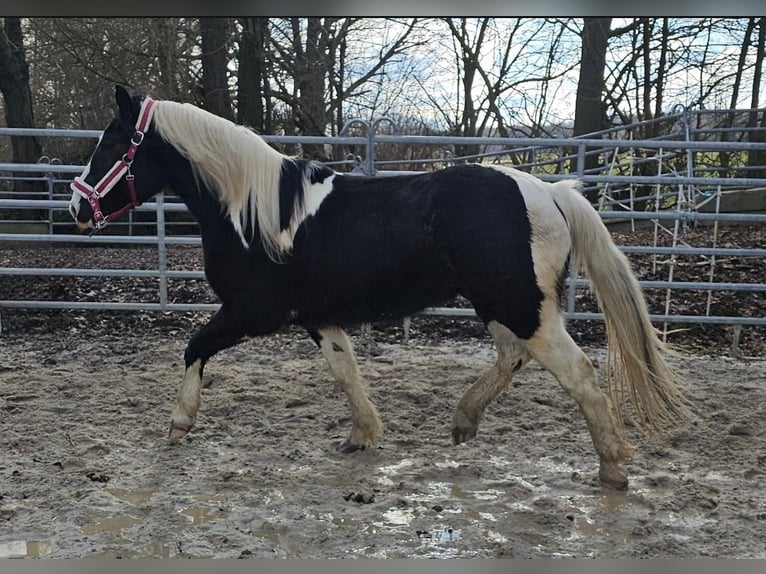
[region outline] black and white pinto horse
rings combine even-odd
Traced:
[[[287,323],[302,325],[321,350],[350,404],[352,428],[341,449],[348,452],[379,443],[382,425],[358,372],[357,361],[343,326],[405,316],[460,294],[469,300],[493,337],[497,352],[497,362],[470,387],[458,403],[450,431],[456,445],[475,436],[486,406],[509,384],[513,375],[533,358],[551,373],[580,406],[600,460],[599,478],[606,487],[627,488],[627,476],[623,463],[631,454],[619,408],[628,400],[631,416],[645,428],[659,430],[683,418],[685,409],[675,376],[662,356],[663,346],[651,324],[641,290],[625,256],[617,249],[598,215],[580,192],[577,180],[546,183],[526,173],[500,166],[462,165],[424,174],[374,178],[346,175],[314,162],[288,157],[270,147],[252,131],[190,105],[131,95],[119,85],[116,90],[117,113],[101,138],[84,173],[74,181],[70,210],[80,228],[96,230],[167,187],[180,196],[198,221],[202,237],[206,277],[223,305],[190,340],[185,352],[185,371],[171,418],[170,438],[176,440],[191,430],[199,410],[202,370],[212,355],[249,337],[272,334]],[[570,257],[586,271],[606,317],[609,346],[609,398],[599,387],[594,366],[565,330],[559,300]]]

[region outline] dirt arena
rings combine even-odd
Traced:
[[[628,492],[604,491],[594,481],[599,465],[583,419],[573,402],[548,373],[531,363],[489,409],[476,439],[458,447],[451,445],[450,422],[459,397],[496,356],[483,327],[475,321],[414,318],[408,343],[399,325],[375,326],[367,336],[351,330],[362,372],[385,425],[381,447],[344,456],[334,449],[350,430],[349,409],[314,344],[297,328],[246,343],[217,355],[206,368],[201,412],[195,429],[175,446],[166,440],[186,340],[207,314],[1,310],[0,365],[0,557],[315,558],[671,557],[766,558],[766,365],[764,328],[745,328],[734,349],[730,328],[697,326],[671,335],[679,354],[670,360],[681,374],[696,418],[658,442],[627,428],[637,452],[628,467],[631,483]],[[96,300],[152,300],[157,285],[131,285],[113,279],[20,278],[0,277],[3,297]],[[152,268],[140,251],[56,247],[50,250],[1,249],[1,266],[72,266]],[[715,295],[713,312],[764,316],[766,297],[754,293]],[[602,334],[596,322],[570,324],[570,331],[601,369],[604,359]],[[766,271],[746,260],[719,261],[722,281],[737,281]],[[203,282],[169,285],[170,300],[211,301]],[[699,293],[677,295],[671,312],[688,313],[706,302]],[[199,266],[199,254],[180,250],[168,254],[173,269]],[[763,245],[766,233],[759,227],[739,243],[724,234],[721,243]],[[677,268],[677,280],[708,272],[691,261]],[[641,276],[652,278],[646,261],[635,261]],[[663,302],[649,293],[654,313]]]
[[[386,427],[381,448],[342,456],[333,448],[349,431],[348,409],[320,354],[302,333],[289,331],[224,352],[208,366],[199,423],[181,443],[172,446],[165,438],[176,385],[182,373],[183,337],[178,332],[129,333],[116,326],[114,334],[90,338],[81,334],[3,335],[0,350],[0,555],[26,557],[243,557],[382,557],[766,557],[766,492],[762,487],[766,470],[766,361],[685,353],[673,362],[683,375],[698,418],[660,442],[646,440],[629,429],[638,451],[628,467],[632,484],[627,492],[607,492],[596,486],[597,459],[580,413],[549,374],[532,363],[489,408],[478,438],[457,448],[450,443],[449,427],[456,400],[493,358],[494,349],[483,339],[431,341],[414,336],[409,344],[358,341],[360,365]],[[602,351],[589,349],[590,356],[600,362]]]

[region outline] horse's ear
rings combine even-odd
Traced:
[[[131,97],[125,88],[120,85],[116,85],[115,90],[115,98],[120,117],[130,121],[135,115],[133,109],[134,105]]]

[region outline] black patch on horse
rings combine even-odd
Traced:
[[[326,178],[335,173],[332,169],[312,161],[287,159],[283,161],[279,189],[280,231],[288,228],[295,212],[302,210],[305,203],[305,196],[304,181],[314,184],[323,183]]]
[[[302,208],[304,201],[304,189],[303,184],[305,171],[307,162],[303,160],[295,160],[285,159],[282,163],[281,175],[279,185],[279,198],[280,230],[284,230],[289,227],[294,211]]]

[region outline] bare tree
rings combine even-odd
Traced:
[[[326,80],[333,63],[333,53],[330,47],[334,39],[334,25],[337,19],[309,17],[305,19],[305,31],[301,30],[302,24],[299,18],[292,18],[294,65],[294,79],[297,98],[293,109],[296,126],[300,133],[307,135],[325,135],[329,121],[325,101],[327,93]],[[324,160],[328,159],[323,146],[304,146],[304,152],[311,157]]]
[[[227,71],[229,62],[229,20],[221,17],[205,17],[200,19],[200,29],[202,53],[202,78],[203,100],[205,109],[217,115],[233,121],[234,116],[229,88]]]
[[[35,127],[32,98],[29,81],[29,69],[26,59],[20,18],[9,17],[4,19],[2,30],[0,30],[0,84],[5,106],[5,120],[8,127],[28,128]],[[42,156],[42,147],[37,137],[11,136],[12,163],[35,163]],[[41,182],[32,182],[21,179],[15,183],[18,191],[41,191],[45,188]],[[24,173],[14,173],[15,177],[24,178]]]
[[[151,45],[151,50],[156,56],[157,77],[152,90],[153,94],[157,97],[174,100],[179,98],[181,91],[181,85],[180,78],[182,74],[181,66],[185,63],[179,56],[179,44],[178,39],[183,29],[183,22],[176,18],[153,18],[147,20],[147,26],[151,31],[149,38]]]
[[[101,128],[110,117],[115,82],[139,90],[150,91],[159,97],[198,102],[196,85],[201,82],[198,32],[196,20],[182,19],[165,19],[31,18],[26,21],[30,41],[29,58],[35,72],[32,82],[36,108],[41,123],[65,127]]]
[[[261,17],[246,17],[237,19],[241,29],[239,40],[237,85],[238,89],[237,106],[238,122],[248,125],[262,132],[272,132],[270,108],[270,88],[268,77],[270,70],[269,53],[267,48],[268,34],[268,19]]]
[[[731,88],[731,93],[729,103],[729,112],[726,116],[722,125],[726,128],[733,128],[737,115],[735,111],[740,94],[752,34],[755,28],[756,22],[756,18],[748,18],[737,60],[734,79]],[[723,151],[719,154],[720,158],[720,176],[724,177],[728,176],[731,165],[731,154],[727,151]],[[729,132],[723,132],[721,136],[722,141],[729,141]]]
[[[479,58],[480,52],[483,47],[485,35],[490,22],[490,18],[482,18],[478,21],[475,33],[469,30],[468,19],[464,18],[457,19],[447,18],[445,20],[457,45],[456,58],[460,60],[460,65],[462,73],[459,79],[463,104],[455,131],[455,135],[461,135],[472,138],[478,134],[477,127],[479,119],[473,92],[478,70],[481,66]],[[456,146],[456,155],[460,157],[479,152],[479,146],[461,146]]]
[[[468,136],[496,134],[505,137],[516,135],[531,137],[550,134],[549,120],[551,116],[550,95],[555,93],[558,80],[566,75],[571,68],[571,64],[562,64],[562,38],[568,33],[565,20],[474,18],[444,18],[453,45],[449,56],[454,62],[457,98],[447,93],[440,102],[432,93],[427,96],[431,103],[441,111],[449,133]],[[455,150],[459,156],[482,153],[482,148],[475,146],[460,146]],[[514,160],[525,161],[525,157],[515,155]]]
[[[271,20],[269,37],[273,66],[271,96],[292,113],[294,130],[305,135],[326,135],[338,131],[343,124],[343,109],[349,99],[356,98],[369,86],[368,82],[385,75],[386,66],[398,58],[404,58],[407,50],[412,44],[409,40],[414,27],[415,20],[403,24],[400,31],[382,45],[375,55],[365,59],[365,65],[351,61],[347,54],[357,46],[361,53],[369,50],[369,28],[381,26],[380,21],[364,24],[357,37],[352,37],[357,31],[355,25],[364,20],[352,18],[291,18]],[[324,146],[303,146],[303,151],[307,156],[328,159]]]
[[[605,85],[604,75],[608,41],[610,35],[611,17],[585,17],[583,21],[580,66],[575,105],[573,135],[577,136],[594,132],[601,130],[608,126],[604,111],[603,96]]]
[[[748,119],[748,137],[750,142],[766,142],[766,109],[759,114],[756,110],[760,105],[760,94],[763,77],[764,62],[766,58],[766,17],[757,19],[758,36],[755,45],[755,54],[754,76],[751,94],[750,113]],[[749,175],[753,177],[766,177],[766,149],[766,145],[759,149],[751,151],[748,155],[748,167],[751,168]]]
[[[587,25],[574,19],[454,18],[242,18],[226,21],[229,28],[210,45],[215,30],[193,18],[33,18],[20,21],[30,70],[31,96],[38,124],[60,127],[102,128],[110,116],[114,82],[162,97],[230,110],[229,115],[266,133],[336,134],[350,117],[372,120],[383,115],[394,117],[410,130],[418,126],[430,133],[532,136],[567,133],[575,102],[575,134],[601,129],[608,124],[661,117],[673,103],[733,102],[746,105],[762,93],[761,19],[635,18],[613,31],[602,25],[597,46],[589,31],[600,19],[589,19]],[[49,142],[63,160],[84,161],[93,142]],[[597,95],[574,97],[577,84]],[[327,159],[324,145],[306,154]],[[754,127],[764,123],[760,110],[750,123]],[[230,101],[210,104],[215,93]],[[589,57],[594,54],[604,59],[604,67]],[[716,45],[724,36],[730,49]],[[749,161],[761,161],[755,153]]]

